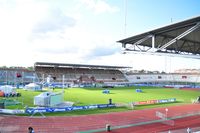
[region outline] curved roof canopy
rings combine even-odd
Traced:
[[[159,54],[167,53],[173,55],[182,55],[185,57],[189,57],[200,58],[200,16],[192,18],[176,23],[171,24],[160,28],[156,29],[140,34],[121,40],[117,42],[121,43],[123,48],[125,48],[125,52],[134,52],[155,53],[161,53]]]
[[[120,66],[113,66],[97,65],[92,65],[76,64],[70,64],[58,63],[42,62],[35,62],[34,67],[54,67],[69,68],[89,68],[93,69],[91,68],[96,69],[121,69],[130,68],[132,67]]]

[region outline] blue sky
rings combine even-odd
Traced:
[[[199,5],[200,7],[200,1],[196,0],[160,0],[162,1],[156,0],[136,0],[130,1],[132,0],[127,0],[127,21],[128,25],[127,32],[131,35],[134,31],[137,33],[143,32],[149,29],[153,29],[171,23],[171,18],[173,22],[181,21],[195,16],[199,16],[200,12]]]
[[[187,68],[200,68],[200,60],[194,59],[171,57],[134,54],[122,54],[121,50],[121,45],[116,41],[159,27],[170,24],[172,19],[173,22],[177,22],[196,16],[200,16],[200,1],[196,0],[8,0],[10,1],[0,0],[0,37],[0,44],[2,48],[0,54],[0,66],[31,66],[37,61],[61,63],[89,64],[104,65],[116,65],[131,66],[135,69],[141,70],[139,69],[166,71],[172,71],[176,69]],[[126,15],[126,28],[125,25],[125,17]],[[126,2],[128,6],[124,6]],[[127,13],[125,16],[125,10]]]

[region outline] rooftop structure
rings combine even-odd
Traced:
[[[134,53],[140,52],[141,53],[146,53],[162,55],[180,56],[184,57],[195,58],[200,58],[200,37],[199,39],[200,31],[200,16],[196,17],[179,22],[175,23],[159,28],[136,35],[117,41],[121,43],[125,53],[129,52]]]
[[[34,65],[34,67],[40,66],[41,67],[54,67],[69,68],[92,68],[99,69],[97,68],[106,69],[122,69],[131,68],[133,67],[119,66],[114,66],[98,65],[93,65],[77,64],[72,64],[58,63],[54,63],[40,62],[36,62]]]

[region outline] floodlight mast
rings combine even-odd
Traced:
[[[6,85],[8,85],[8,73],[6,69]]]
[[[21,79],[19,83],[19,87],[18,85],[19,88],[21,83],[23,87],[24,81],[24,72],[22,70],[21,75]]]
[[[42,75],[42,90],[44,87],[45,80],[44,76],[44,72]]]
[[[64,93],[64,85],[65,75],[63,75],[62,80],[62,90],[63,88],[62,92]]]
[[[63,75],[62,78],[62,99],[64,102],[64,85],[65,75]]]
[[[126,38],[126,34],[127,22],[127,0],[124,0],[124,6],[125,10],[124,23],[124,35]]]

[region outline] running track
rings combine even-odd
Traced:
[[[112,125],[113,127],[127,125],[156,120],[160,119],[155,116],[155,112],[158,111],[165,113],[165,108],[153,108],[155,109],[136,110],[124,112],[111,113],[103,114],[79,116],[54,117],[38,118],[23,117],[17,116],[12,116],[0,115],[0,133],[27,133],[27,128],[30,126],[34,127],[35,133],[66,133],[81,132],[85,131],[89,132],[98,129],[104,129],[106,124]],[[175,126],[170,126],[165,124],[159,123],[155,123],[146,125],[129,127],[130,128],[123,128],[112,130],[112,133],[142,133],[168,131],[166,130],[178,129],[188,127],[195,127],[200,126],[200,117],[199,115],[193,116],[175,120]],[[187,105],[175,106],[168,107],[168,117],[179,116],[188,113],[200,112],[200,104],[191,104]],[[104,130],[100,132],[105,132]]]

